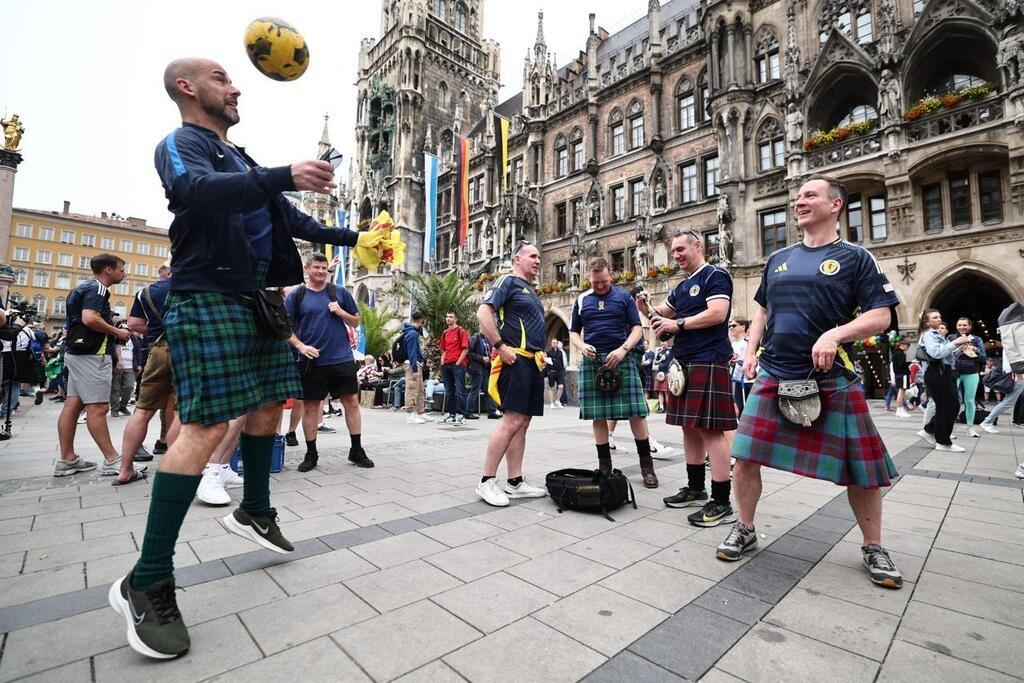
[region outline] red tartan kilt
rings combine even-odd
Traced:
[[[666,424],[715,431],[730,431],[737,428],[736,411],[727,362],[713,362],[711,363],[684,363],[686,378],[686,385],[683,394],[677,397],[669,393],[666,414]]]

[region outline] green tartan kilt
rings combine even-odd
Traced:
[[[649,413],[640,368],[642,358],[639,353],[631,351],[618,366],[621,378],[619,390],[615,392],[601,392],[596,389],[595,380],[597,369],[604,364],[607,355],[599,354],[596,359],[583,358],[579,367],[579,384],[580,418],[584,420],[623,420],[632,417],[646,417]]]
[[[168,295],[163,316],[171,359],[173,379],[181,422],[211,425],[242,416],[268,403],[284,401],[301,393],[299,376],[287,341],[270,339],[257,325],[252,297],[234,294],[171,291]]]

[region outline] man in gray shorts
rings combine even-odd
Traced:
[[[119,472],[120,458],[112,445],[107,425],[107,417],[115,339],[124,342],[130,337],[130,331],[113,327],[108,288],[119,283],[125,278],[124,260],[112,254],[99,254],[91,259],[90,264],[94,278],[78,285],[67,297],[66,306],[68,335],[65,347],[65,363],[68,369],[67,397],[58,421],[60,457],[55,466],[54,477],[62,477],[97,468],[96,464],[85,460],[75,454],[74,447],[78,416],[85,408],[88,431],[104,456],[101,474],[114,476]]]

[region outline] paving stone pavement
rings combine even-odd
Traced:
[[[123,620],[106,606],[106,589],[136,560],[148,509],[149,483],[115,489],[95,472],[53,480],[57,406],[49,402],[14,418],[14,437],[0,446],[0,681],[228,680],[437,681],[539,680],[548,681],[906,681],[1019,681],[1024,673],[1024,484],[1011,473],[1024,456],[1024,430],[1005,426],[1000,434],[971,439],[957,427],[965,454],[934,453],[916,438],[919,417],[901,420],[875,406],[875,419],[903,475],[885,495],[882,538],[906,578],[903,591],[888,591],[871,585],[860,562],[860,534],[840,488],[766,469],[758,519],[759,549],[735,564],[716,560],[712,551],[727,531],[690,527],[683,511],[666,509],[660,501],[685,479],[679,432],[652,415],[652,433],[676,449],[671,460],[656,461],[661,488],[643,489],[626,425],[619,428],[616,462],[635,481],[638,507],[613,511],[614,521],[579,513],[559,514],[549,499],[518,501],[507,509],[490,508],[474,495],[487,436],[497,423],[485,419],[460,428],[407,424],[399,413],[363,410],[363,443],[378,467],[362,471],[345,462],[348,440],[338,417],[339,434],[320,436],[321,466],[307,474],[295,471],[302,449],[288,449],[285,470],[274,475],[271,487],[283,530],[297,547],[285,558],[227,533],[219,523],[226,509],[192,505],[176,548],[178,599],[194,645],[186,657],[170,662],[148,662],[125,645]],[[526,477],[539,484],[547,471],[565,467],[592,467],[594,450],[588,428],[570,408],[535,419],[527,444]],[[88,459],[101,457],[81,427],[78,452]],[[126,418],[109,420],[114,441],[119,444]]]

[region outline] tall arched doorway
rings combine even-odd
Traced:
[[[973,324],[973,332],[982,338],[989,349],[997,339],[997,320],[999,315],[1012,301],[1012,297],[1005,287],[989,276],[974,270],[965,270],[956,274],[936,290],[928,307],[938,309],[952,332],[959,317],[969,317]]]

